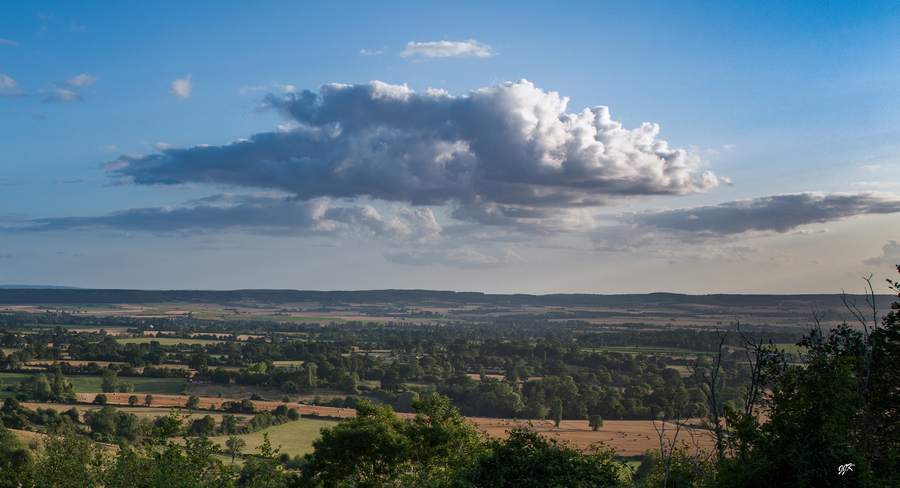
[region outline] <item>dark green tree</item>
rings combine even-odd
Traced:
[[[31,486],[34,473],[34,460],[32,455],[20,440],[18,436],[0,424],[0,487],[8,487]]]
[[[553,400],[552,406],[550,409],[550,415],[556,427],[559,427],[562,420],[563,407],[561,398],[557,398]]]
[[[226,442],[226,447],[225,452],[231,456],[233,463],[236,456],[240,455],[246,447],[246,441],[239,437],[235,436],[231,436]]]
[[[857,328],[844,324],[828,331],[822,331],[817,322],[798,344],[806,349],[803,365],[792,365],[774,346],[758,348],[755,357],[760,367],[748,394],[749,399],[758,394],[768,421],[762,422],[757,411],[725,409],[729,434],[724,445],[730,455],[719,460],[716,486],[738,487],[851,486],[900,486],[900,452],[897,441],[900,435],[900,367],[900,322],[897,315],[900,302],[892,304],[893,311],[882,318],[881,327],[867,317],[851,302],[847,308],[858,320]],[[853,469],[842,474],[837,467],[851,465]],[[870,305],[874,304],[874,293],[870,295]],[[890,282],[896,292],[898,284]]]
[[[587,453],[557,444],[555,439],[549,439],[526,429],[512,429],[507,439],[491,439],[486,451],[477,457],[472,464],[461,469],[450,483],[452,487],[536,488],[541,487],[617,487],[624,486],[619,477],[620,471],[626,469],[625,462],[614,460],[614,450],[595,449]]]
[[[101,387],[102,392],[107,393],[111,393],[115,392],[117,381],[117,371],[107,368],[103,373]]]
[[[186,403],[186,408],[187,408],[191,411],[198,408],[200,399],[198,396],[190,396],[187,402]]]
[[[397,418],[389,406],[374,405],[364,399],[356,406],[356,417],[329,428],[322,428],[321,437],[313,442],[314,453],[305,455],[306,462],[299,481],[302,487],[335,487],[349,482],[361,488],[379,488],[388,483],[395,483],[412,469],[409,454],[410,441],[404,433],[406,424]]]

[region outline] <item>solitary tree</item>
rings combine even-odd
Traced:
[[[193,409],[197,409],[198,408],[200,399],[196,396],[190,396],[186,404],[186,408],[187,408],[192,411]]]
[[[129,405],[133,405],[132,406],[136,405],[139,401],[139,399],[137,395],[131,395],[128,400]]]
[[[562,412],[563,408],[561,398],[556,398],[551,409],[551,415],[553,420],[556,427],[559,427],[562,419]]]
[[[147,394],[144,399],[144,402],[146,406],[151,406],[153,402],[153,395],[151,394]]]
[[[226,448],[225,453],[232,455],[232,464],[236,456],[241,454],[243,449],[246,447],[246,441],[243,439],[236,436],[231,436],[226,442]]]
[[[603,420],[600,414],[594,414],[589,417],[589,425],[593,431],[598,431],[603,425]]]
[[[117,383],[117,371],[109,369],[106,369],[103,374],[102,380],[101,387],[102,392],[107,393],[111,393],[115,392],[115,388]]]

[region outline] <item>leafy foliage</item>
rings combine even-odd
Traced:
[[[549,439],[526,429],[512,429],[507,440],[495,439],[490,441],[485,452],[478,456],[470,466],[464,467],[449,486],[463,488],[488,486],[517,488],[560,487],[574,488],[585,487],[617,487],[623,485],[618,476],[624,464],[613,459],[614,450],[595,449],[587,454],[565,446],[558,446],[555,439]]]

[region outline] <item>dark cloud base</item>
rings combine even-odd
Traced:
[[[521,214],[606,205],[613,199],[662,195],[683,195],[703,192],[719,183],[711,171],[695,177],[699,162],[682,149],[669,149],[667,143],[656,139],[659,127],[650,123],[629,131],[611,119],[607,108],[600,106],[574,114],[566,112],[567,100],[554,92],[546,93],[524,80],[472,91],[465,97],[454,97],[438,89],[417,93],[405,87],[375,82],[363,85],[324,85],[318,94],[309,91],[266,97],[266,105],[300,125],[288,129],[257,134],[225,146],[173,148],[148,156],[125,155],[104,165],[108,174],[120,181],[142,185],[206,183],[285,191],[302,201],[318,198],[368,198],[418,205],[454,205],[461,217],[478,223],[484,217],[496,224],[498,215],[508,225],[516,225]]]

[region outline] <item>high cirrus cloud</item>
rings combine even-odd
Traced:
[[[609,203],[612,199],[661,195],[685,195],[703,192],[719,183],[712,171],[697,175],[699,161],[657,139],[658,125],[646,123],[631,131],[611,119],[608,108],[600,106],[577,113],[566,113],[567,100],[554,92],[545,93],[526,80],[471,91],[467,96],[454,97],[439,89],[418,93],[406,87],[374,82],[362,85],[324,85],[318,94],[308,91],[268,96],[265,103],[296,123],[226,145],[163,150],[150,156],[125,155],[104,165],[108,174],[122,181],[143,185],[197,183],[232,185],[284,191],[303,201],[324,197],[339,198],[365,197],[415,205],[452,205],[456,218],[489,224],[515,223],[521,219],[556,215]]]
[[[451,57],[468,57],[472,56],[481,57],[488,57],[492,55],[491,50],[491,46],[479,43],[473,39],[469,39],[471,40],[458,42],[445,41],[414,43],[416,42],[409,42],[400,54],[401,57],[442,58]]]
[[[681,233],[692,236],[724,236],[755,231],[770,231],[784,233],[806,224],[823,223],[868,214],[887,214],[900,212],[900,199],[893,195],[871,192],[852,194],[808,192],[796,194],[782,194],[729,202],[713,206],[706,206],[648,212],[632,215],[626,220],[640,228],[649,228],[668,233]]]

